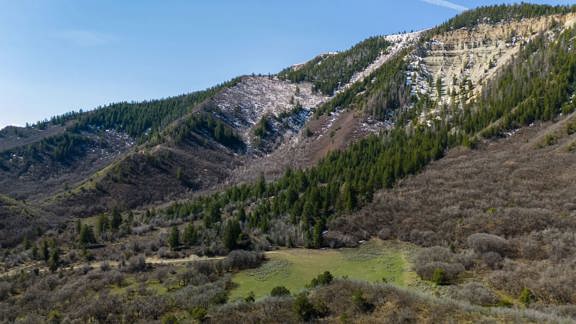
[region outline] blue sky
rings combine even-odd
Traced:
[[[167,1],[137,0],[0,0],[0,128],[9,124],[21,125],[72,110],[87,109],[113,102],[160,98],[205,88],[239,75],[253,73],[274,73],[289,65],[305,61],[322,52],[345,49],[368,36],[428,28],[442,22],[466,8],[499,3],[504,1],[444,0],[412,0],[394,1],[372,0],[171,0]],[[554,4],[571,4],[576,1],[533,1]]]

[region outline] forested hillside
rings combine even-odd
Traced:
[[[432,30],[431,33],[439,33],[455,29],[466,28],[470,28],[482,23],[495,24],[502,23],[513,20],[518,20],[544,16],[548,16],[558,14],[567,14],[576,11],[576,6],[558,6],[540,5],[525,3],[519,5],[501,5],[480,7],[473,10],[467,11],[451,19]]]

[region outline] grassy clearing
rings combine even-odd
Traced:
[[[274,287],[282,285],[289,289],[293,293],[300,291],[316,276],[325,271],[329,271],[336,277],[346,277],[352,279],[374,282],[380,282],[384,280],[400,285],[405,285],[413,280],[408,262],[405,256],[406,250],[397,245],[377,240],[373,240],[355,249],[321,250],[292,249],[269,252],[266,256],[270,259],[260,267],[240,272],[234,275],[232,279],[236,286],[231,292],[230,300],[246,297],[252,290],[257,298],[267,296]]]

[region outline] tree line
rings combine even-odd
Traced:
[[[518,4],[509,4],[486,6],[479,7],[472,10],[466,11],[448,20],[448,21],[429,31],[427,35],[432,35],[452,30],[463,28],[470,28],[482,23],[495,24],[508,21],[524,19],[557,14],[565,14],[576,11],[576,5],[570,6],[559,5],[555,6],[524,3]]]

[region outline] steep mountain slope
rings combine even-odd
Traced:
[[[383,36],[389,46],[378,54],[373,62],[352,76],[349,83],[337,88],[334,96],[320,104],[314,112],[316,116],[308,121],[299,134],[286,141],[275,151],[264,157],[243,165],[236,169],[229,183],[245,182],[255,179],[259,174],[264,172],[268,178],[275,178],[290,168],[294,169],[313,166],[330,152],[346,148],[350,144],[371,134],[375,134],[390,127],[392,123],[390,119],[378,120],[370,114],[359,113],[343,109],[342,97],[352,97],[358,89],[369,83],[382,67],[402,55],[403,51],[413,46],[418,42],[421,32],[409,33]],[[332,114],[318,114],[320,110],[333,106],[338,107]],[[304,66],[295,66],[296,71],[300,71]],[[280,77],[287,71],[282,71]]]
[[[234,127],[237,132],[241,134],[243,141],[247,144],[249,152],[260,150],[267,152],[274,150],[276,146],[298,133],[310,115],[310,111],[329,98],[313,90],[313,84],[305,82],[297,85],[269,77],[246,77],[237,86],[227,89],[213,98],[215,106],[219,109],[213,114]],[[254,126],[262,127],[262,134],[255,134]]]
[[[190,105],[176,105],[167,120],[144,119],[134,124],[120,105],[86,124],[87,114],[61,119],[71,129],[52,138],[30,130],[31,138],[43,139],[24,148],[5,143],[3,172],[24,177],[48,160],[61,169],[80,163],[73,158],[96,143],[95,133],[110,132],[136,141],[97,171],[54,195],[40,193],[34,204],[1,197],[0,214],[34,240],[34,227],[59,229],[40,234],[34,247],[26,247],[19,232],[9,238],[3,262],[6,267],[33,264],[42,269],[29,276],[20,275],[18,284],[3,290],[0,318],[48,318],[57,308],[75,320],[110,320],[138,316],[151,320],[195,317],[217,321],[233,318],[269,320],[268,312],[284,314],[289,321],[346,319],[352,316],[359,321],[443,322],[453,320],[477,320],[553,322],[573,320],[576,288],[574,230],[576,175],[572,167],[576,161],[576,8],[522,5],[481,8],[463,13],[439,27],[418,33],[371,38],[342,53],[329,53],[283,71],[277,76],[244,76],[198,97]],[[263,256],[242,250],[262,251],[284,247],[313,248],[355,246],[373,237],[409,242],[418,253],[405,262],[412,264],[417,297],[386,285],[353,284],[324,273],[311,283],[310,295],[251,300],[224,306],[231,284],[227,273],[259,265]],[[192,260],[191,255],[228,255],[226,259],[218,257],[177,269],[145,264],[150,258]],[[59,215],[43,223],[34,223],[35,216],[47,210]],[[79,304],[97,295],[98,299],[78,312]],[[22,164],[24,154],[34,157],[38,164]],[[74,216],[99,215],[73,223]],[[343,286],[355,290],[341,299]],[[33,256],[38,245],[47,253]],[[85,260],[91,260],[87,266],[74,270]],[[156,108],[150,108],[150,116],[158,117]],[[22,210],[33,217],[19,218]],[[47,274],[46,266],[60,274]],[[100,271],[91,267],[101,261]]]
[[[558,30],[574,22],[574,13],[552,16],[493,21],[486,20],[460,29],[443,26],[431,31],[371,38],[344,52],[322,55],[309,62],[283,71],[276,77],[243,77],[221,86],[192,96],[147,103],[143,106],[122,104],[102,108],[95,112],[61,118],[78,136],[62,136],[63,140],[55,140],[55,157],[45,152],[51,145],[31,143],[28,147],[40,146],[27,157],[17,147],[4,153],[5,192],[23,198],[48,198],[46,204],[59,213],[89,215],[115,207],[128,208],[154,204],[233,183],[254,181],[261,172],[276,178],[287,169],[313,166],[331,151],[343,149],[355,141],[392,128],[399,116],[421,113],[420,121],[430,124],[432,120],[445,118],[447,107],[465,109],[482,92],[485,85],[498,74],[502,67],[510,64],[521,48],[544,31]],[[143,118],[134,123],[131,118],[138,109],[144,109]],[[34,175],[41,174],[46,178],[39,178],[46,186],[31,186],[38,177]],[[61,152],[72,154],[74,158],[67,160],[60,157]],[[134,148],[136,139],[142,144]]]
[[[229,177],[237,172],[230,172],[243,165],[253,165],[253,159],[261,159],[296,140],[315,109],[330,98],[316,89],[316,85],[305,81],[298,84],[272,77],[241,77],[223,85],[206,91],[162,100],[131,104],[124,103],[107,106],[88,113],[71,113],[20,131],[37,135],[19,139],[6,136],[0,140],[5,148],[2,164],[3,180],[2,192],[25,199],[35,199],[57,213],[67,215],[90,215],[116,207],[129,208],[152,204],[206,190],[230,181]],[[390,41],[375,37],[335,56],[332,61],[346,68],[354,82],[363,81],[365,74],[384,62],[392,54],[385,50],[389,44],[394,44],[393,52],[404,46],[407,38],[394,38]],[[254,180],[260,172],[265,170],[251,173],[245,180]],[[346,79],[339,79],[340,86],[349,86]],[[309,75],[326,73],[321,69]],[[344,147],[348,140],[338,147]]]
[[[393,186],[397,181],[418,172],[430,162],[442,158],[445,151],[459,146],[472,147],[481,141],[500,136],[537,121],[549,121],[574,110],[573,94],[576,59],[573,53],[574,29],[561,24],[554,24],[545,33],[531,39],[508,64],[503,65],[483,87],[481,93],[473,98],[463,98],[449,107],[441,107],[441,102],[432,100],[426,93],[411,95],[409,56],[419,48],[405,50],[403,54],[389,61],[362,82],[357,83],[328,101],[316,110],[316,115],[329,113],[333,116],[372,118],[381,122],[382,136],[369,136],[341,151],[332,152],[308,169],[287,172],[268,186],[263,180],[249,185],[232,187],[223,194],[174,205],[159,216],[173,217],[177,215],[193,220],[203,218],[206,227],[221,226],[228,220],[234,220],[236,211],[243,210],[246,216],[244,232],[255,240],[264,238],[274,242],[319,247],[322,243],[322,231],[326,229],[326,222],[344,215],[370,202],[377,190]],[[420,118],[424,113],[435,110],[439,113],[433,118]],[[205,217],[212,210],[219,210],[217,217]],[[443,29],[437,29],[431,35],[443,35]]]

